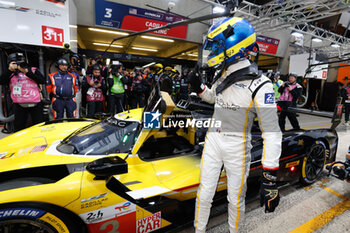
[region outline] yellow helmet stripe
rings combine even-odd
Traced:
[[[243,20],[244,19],[237,17],[235,17],[229,20],[224,23],[208,34],[208,38],[212,39],[213,38],[219,34],[220,33],[227,29],[228,24],[229,25],[232,25]]]
[[[226,53],[228,57],[230,57],[239,52],[239,49],[248,47],[256,41],[256,33],[254,33],[248,37],[237,44],[226,50]],[[224,60],[224,52],[223,52],[218,55],[210,59],[209,59],[208,63],[210,67],[218,64]]]

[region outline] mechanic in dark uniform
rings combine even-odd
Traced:
[[[145,93],[145,99],[146,103],[152,90],[152,83],[154,83],[153,78],[154,80],[154,77],[152,73],[150,72],[150,68],[148,67],[144,69],[143,72],[144,77],[145,81],[146,88]]]
[[[43,106],[41,102],[41,95],[39,87],[39,84],[45,84],[45,78],[37,68],[31,66],[25,62],[25,59],[22,53],[13,53],[8,56],[8,68],[0,77],[0,85],[9,85],[11,93],[11,98],[13,102],[15,119],[14,122],[14,131],[16,132],[21,130],[25,128],[28,119],[28,115],[31,115],[33,125],[39,123],[43,121]]]
[[[285,132],[285,120],[287,116],[289,119],[294,130],[299,130],[300,128],[295,112],[288,110],[288,107],[296,107],[296,103],[297,99],[301,96],[302,92],[302,88],[301,85],[296,82],[297,74],[291,73],[288,76],[289,81],[286,82],[282,84],[278,90],[281,94],[278,103],[281,108],[281,111],[279,117],[279,124],[282,132]]]
[[[189,70],[186,66],[186,68],[184,68],[182,75],[180,78],[180,85],[179,96],[179,100],[184,99],[182,100],[186,100],[188,99],[189,87],[188,76]]]
[[[105,81],[101,75],[101,70],[99,66],[95,65],[92,70],[92,75],[86,75],[83,80],[82,84],[85,90],[86,88],[87,90],[86,98],[88,110],[86,111],[88,112],[87,117],[89,118],[93,118],[95,114],[103,111],[103,108],[104,94],[106,91],[106,85]]]
[[[53,115],[55,119],[60,119],[64,117],[64,112],[66,112],[67,118],[75,118],[77,111],[77,105],[76,101],[75,96],[79,88],[78,81],[78,77],[68,71],[69,63],[63,58],[61,58],[57,61],[58,71],[53,73],[49,74],[49,77],[47,81],[46,88],[52,101]]]
[[[152,68],[154,71],[154,82],[156,82],[152,85],[156,85],[154,84],[159,81],[159,80],[163,74],[163,65],[160,63],[158,63],[154,65],[153,64]]]
[[[133,78],[132,76],[131,95],[131,108],[133,109],[138,107],[140,108],[144,107],[145,103],[145,93],[147,86],[146,81],[143,77],[143,75],[140,67],[135,67],[134,74]]]
[[[167,66],[167,67],[164,68],[165,72],[160,76],[158,81],[160,86],[160,90],[163,91],[167,92],[170,96],[172,95],[174,88],[174,83],[172,77],[172,67]]]

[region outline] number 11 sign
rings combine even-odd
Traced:
[[[42,36],[43,44],[48,44],[53,45],[62,46],[64,41],[64,30],[60,28],[56,28],[42,25]]]

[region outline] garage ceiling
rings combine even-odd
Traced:
[[[198,54],[198,44],[181,40],[153,35],[151,34],[145,34],[116,41],[108,51],[118,53],[136,54],[141,55],[163,57],[191,60],[197,60]],[[100,51],[104,51],[112,40],[116,37],[124,35],[129,32],[94,27],[94,28],[82,26],[78,26],[78,44],[80,48]],[[117,34],[119,33],[125,33],[123,34]],[[168,41],[161,40],[163,39]]]

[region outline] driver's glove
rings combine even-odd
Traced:
[[[265,205],[265,213],[270,212],[274,212],[275,208],[278,206],[280,198],[279,196],[279,192],[276,183],[277,175],[277,171],[273,171],[263,170],[261,183],[260,192],[260,204],[261,206]]]

